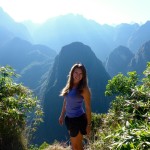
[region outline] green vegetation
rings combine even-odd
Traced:
[[[27,147],[29,143],[28,141],[31,135],[36,129],[37,125],[42,121],[41,117],[43,114],[41,107],[37,98],[33,95],[32,91],[27,88],[21,84],[17,84],[14,80],[18,75],[14,72],[13,68],[7,66],[5,67],[0,67],[0,145],[1,149],[10,150],[22,150],[27,149]]]
[[[133,150],[145,150],[150,149],[150,63],[148,63],[145,71],[144,72],[145,77],[140,81],[138,81],[138,75],[134,72],[129,72],[127,76],[119,74],[111,79],[108,83],[105,94],[108,95],[114,95],[116,96],[112,103],[111,107],[107,114],[100,114],[99,117],[102,122],[99,127],[97,125],[96,137],[91,143],[89,149],[96,150]],[[99,119],[96,121],[95,119],[96,123]]]

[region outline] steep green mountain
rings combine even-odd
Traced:
[[[21,78],[19,78],[19,81],[23,82],[25,85],[33,89],[34,89],[39,85],[42,75],[49,71],[51,64],[54,60],[55,55],[56,57],[56,52],[46,46],[42,45],[33,45],[29,42],[21,39],[19,38],[14,38],[8,42],[0,48],[0,65],[9,65],[13,67],[21,76]]]
[[[147,42],[143,44],[136,54],[135,54],[130,63],[128,67],[128,70],[131,71],[136,70],[137,72],[140,76],[141,78],[143,74],[143,72],[146,68],[147,62],[150,61],[150,41],[147,41]]]
[[[64,125],[62,128],[58,123],[58,119],[61,111],[63,100],[63,98],[59,96],[61,90],[65,85],[67,80],[67,76],[69,72],[71,67],[74,63],[79,62],[83,63],[87,69],[87,72],[89,81],[89,85],[91,89],[92,95],[91,99],[92,107],[92,112],[103,113],[103,112],[107,112],[111,100],[110,97],[105,97],[104,93],[107,82],[110,78],[110,77],[106,71],[102,63],[95,55],[89,46],[83,44],[79,42],[75,42],[70,44],[63,47],[58,55],[56,56],[54,64],[52,69],[47,79],[47,85],[45,89],[44,99],[43,104],[44,114],[45,112],[44,119],[44,123],[41,124],[38,130],[35,141],[33,142],[42,143],[43,141],[52,142],[56,139],[60,141],[64,140],[66,141],[68,137],[67,131],[66,131]]]
[[[1,18],[0,24],[0,28],[4,28],[2,29],[7,31],[4,36],[5,36],[6,38],[7,34],[11,34],[12,37],[17,37],[21,38],[25,40],[32,41],[32,38],[29,32],[25,26],[21,23],[18,23],[16,22],[0,7],[0,20]],[[0,34],[0,40],[1,38],[2,34],[1,36]],[[4,35],[4,32],[3,33]]]
[[[150,40],[150,21],[147,21],[147,22],[139,27],[134,34],[133,33],[129,40],[129,44],[128,47],[132,50],[130,51],[137,52],[140,47],[146,42]]]
[[[127,73],[128,65],[130,62],[134,55],[133,54],[128,48],[123,46],[118,46],[120,47],[115,48],[110,54],[106,62],[105,67],[107,71],[110,75],[112,77],[116,75],[120,72],[124,74],[126,74]]]

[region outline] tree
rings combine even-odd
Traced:
[[[39,103],[39,100],[34,96],[33,92],[26,87],[21,84],[19,84],[15,83],[14,79],[19,76],[15,73],[15,72],[13,68],[9,66],[5,66],[7,67],[0,67],[0,148],[3,149],[8,150],[6,149],[13,150],[22,150],[27,149],[27,144],[29,143],[28,138],[32,131],[35,130],[37,126],[42,120],[41,116],[43,115],[43,112]]]

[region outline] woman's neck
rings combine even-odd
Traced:
[[[74,84],[72,88],[77,88],[78,84]]]

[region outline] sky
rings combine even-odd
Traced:
[[[134,22],[141,24],[145,23],[148,20],[150,20],[150,0],[0,0],[0,7],[2,7],[4,11],[8,13],[15,21],[20,22],[27,20],[32,20],[32,22],[38,23],[42,23],[49,19],[50,18],[55,17],[60,15],[64,15],[70,13],[75,14],[79,14],[83,16],[88,19],[92,19],[101,24],[109,24],[114,25],[112,24],[129,23],[136,23]]]

